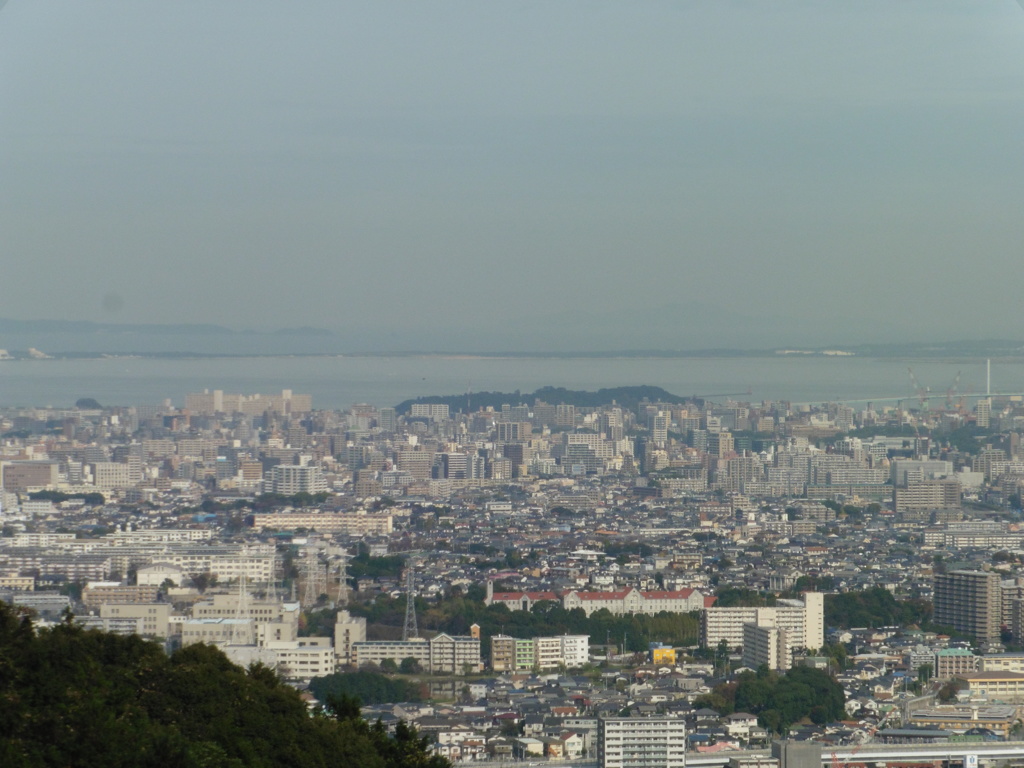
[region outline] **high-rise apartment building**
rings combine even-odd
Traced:
[[[396,452],[398,468],[405,472],[409,472],[415,480],[430,479],[435,456],[434,452],[429,450],[419,450],[412,448],[403,448]]]
[[[1000,639],[1002,617],[1001,596],[1001,580],[998,573],[979,571],[952,571],[945,574],[937,574],[934,579],[934,622],[939,625],[950,626],[959,631],[969,634],[980,642],[992,642]]]
[[[614,440],[622,440],[625,434],[624,429],[623,417],[621,408],[615,407],[602,414],[601,421],[602,432],[607,439]]]
[[[334,646],[338,664],[343,665],[351,663],[353,656],[353,644],[359,642],[364,642],[366,638],[366,617],[352,616],[346,609],[338,612],[336,620],[334,638]]]
[[[294,465],[277,465],[271,469],[271,481],[272,491],[279,494],[292,495],[302,492],[313,494],[324,492],[328,490],[327,482],[319,467],[308,465],[304,466]]]
[[[962,501],[961,487],[958,480],[953,479],[918,482],[909,482],[906,488],[897,487],[893,489],[894,507],[896,512],[905,512],[915,510],[948,509],[960,509]]]
[[[25,491],[30,488],[37,487],[48,487],[57,484],[59,465],[57,461],[20,461],[0,462],[0,474],[3,490],[10,491]]]
[[[976,426],[984,428],[990,427],[991,422],[992,398],[980,398],[977,403],[975,416]]]
[[[575,406],[567,404],[558,404],[556,407],[556,426],[561,427],[570,427],[575,426],[576,417]]]
[[[789,642],[789,634],[786,630],[773,626],[763,626],[755,624],[744,624],[743,629],[743,665],[752,669],[757,669],[763,665],[773,670],[788,670],[792,664],[792,648]]]
[[[770,607],[707,607],[701,613],[701,643],[706,647],[716,647],[723,639],[730,648],[742,647],[744,643],[744,625],[750,624],[786,630],[790,649],[804,648],[813,651],[824,646],[823,594],[815,592],[808,592],[803,594],[803,600],[780,600],[777,605]]]
[[[443,421],[449,419],[449,407],[447,404],[425,403],[415,403],[411,405],[410,414],[412,418],[426,418],[432,421]]]
[[[650,717],[646,718],[600,718],[598,722],[598,750],[599,764],[604,768],[683,768],[685,763],[686,728],[683,720],[670,717]]]
[[[660,412],[652,418],[652,441],[659,447],[663,447],[667,444],[670,421],[670,415]]]

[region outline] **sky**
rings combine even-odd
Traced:
[[[382,349],[681,349],[1023,336],[1024,215],[1024,10],[1015,0],[736,0],[652,2],[266,2],[262,0],[8,0],[0,16],[0,317],[139,323],[219,323],[234,328],[319,327]]]

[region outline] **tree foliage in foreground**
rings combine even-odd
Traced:
[[[407,728],[402,742],[393,744],[382,728],[369,727],[350,706],[343,714],[311,714],[296,690],[282,683],[270,669],[256,665],[247,671],[229,662],[219,650],[205,645],[190,646],[168,657],[159,646],[136,637],[123,637],[66,624],[36,631],[31,622],[0,602],[0,765],[31,768],[53,766],[146,768],[171,765],[186,768],[272,768],[278,766],[321,768],[356,765],[371,768],[443,768],[448,762],[427,756],[422,740]]]

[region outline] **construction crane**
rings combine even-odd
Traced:
[[[956,407],[955,402],[958,394],[961,375],[961,371],[958,371],[951,385],[947,391],[946,398],[946,407],[947,411],[953,411]]]
[[[921,386],[911,367],[908,367],[908,372],[912,385],[920,403],[921,411],[928,411],[928,401],[930,393],[930,389]]]

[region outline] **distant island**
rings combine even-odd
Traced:
[[[626,409],[635,411],[642,401],[676,403],[692,402],[696,396],[684,397],[670,393],[660,387],[641,385],[600,389],[595,392],[576,390],[547,386],[530,393],[479,392],[456,395],[444,395],[426,396],[404,401],[396,406],[396,411],[401,414],[408,414],[414,404],[429,404],[448,405],[450,412],[472,412],[489,407],[500,411],[501,405],[533,405],[537,400],[553,405],[569,405],[594,408],[614,402]]]

